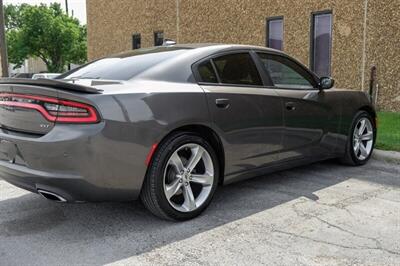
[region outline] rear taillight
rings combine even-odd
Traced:
[[[99,116],[95,108],[90,105],[84,103],[67,100],[63,100],[51,97],[32,95],[22,94],[0,93],[0,106],[5,106],[22,108],[35,110],[39,112],[49,121],[63,123],[97,123],[100,121]]]

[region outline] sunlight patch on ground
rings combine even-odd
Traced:
[[[31,192],[23,190],[24,189],[19,189],[3,180],[0,180],[0,192],[1,190],[0,197],[0,201],[6,200],[8,199],[15,198],[31,193]]]

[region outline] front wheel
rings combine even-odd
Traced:
[[[348,140],[346,148],[346,153],[342,161],[343,162],[350,165],[363,165],[368,162],[372,154],[374,147],[376,136],[376,128],[372,118],[370,114],[364,111],[359,111],[356,115],[353,121],[350,135],[348,136]]]
[[[161,144],[154,156],[153,160],[150,166],[142,189],[141,198],[145,206],[154,214],[159,217],[172,220],[187,220],[198,216],[209,204],[213,196],[217,186],[219,174],[218,161],[215,152],[209,143],[201,137],[192,133],[178,133],[171,136]]]

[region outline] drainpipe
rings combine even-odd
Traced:
[[[368,4],[369,0],[365,0],[364,3],[364,12],[363,31],[363,40],[362,57],[361,76],[361,90],[364,91],[365,87],[365,77],[366,57],[366,51],[367,33],[367,29],[368,9]]]
[[[371,102],[375,103],[376,101],[374,100],[375,98],[374,92],[376,88],[376,81],[377,69],[375,65],[371,67],[371,72],[369,88],[369,95],[371,99]]]

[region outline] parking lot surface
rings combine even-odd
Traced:
[[[196,219],[181,224],[160,220],[149,214],[139,202],[126,203],[78,204],[60,204],[48,201],[39,196],[14,187],[0,180],[0,265],[157,265],[161,264],[174,265],[180,264],[195,265],[259,265],[263,264],[296,265],[400,265],[400,166],[374,161],[363,167],[348,167],[329,161],[261,177],[219,188],[213,202],[203,215]]]

